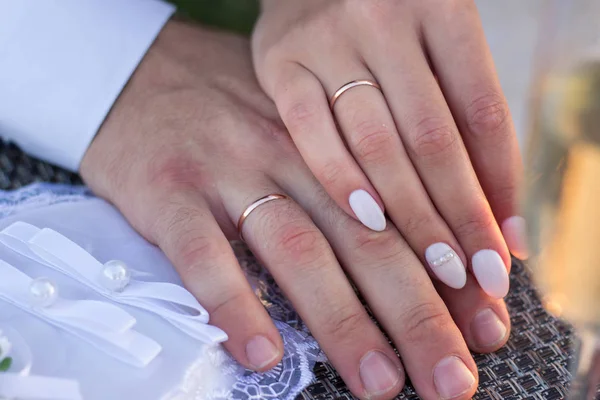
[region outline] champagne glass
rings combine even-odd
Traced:
[[[532,117],[531,132],[526,158],[525,215],[528,220],[530,245],[533,256],[529,264],[545,305],[549,311],[573,324],[580,340],[570,393],[570,399],[594,399],[600,373],[600,0],[548,0],[540,37],[531,112]]]

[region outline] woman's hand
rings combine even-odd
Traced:
[[[508,338],[509,319],[504,302],[487,297],[470,277],[461,293],[440,285],[437,293],[423,266],[392,223],[381,234],[369,230],[339,209],[312,175],[280,121],[274,106],[259,88],[252,69],[248,43],[243,39],[172,21],[164,29],[123,92],[85,156],[81,168],[82,176],[94,191],[116,205],[139,232],[162,249],[171,260],[185,284],[211,314],[211,321],[230,335],[225,346],[242,365],[257,370],[268,370],[280,360],[283,350],[282,341],[268,314],[251,290],[227,240],[239,238],[236,225],[244,210],[259,198],[278,192],[289,197],[260,205],[244,221],[242,234],[251,249],[271,272],[347,384],[358,397],[373,399],[392,398],[403,386],[406,372],[424,399],[469,398],[475,391],[478,371],[467,347],[477,351],[491,351],[500,347]],[[399,351],[402,363],[379,328],[371,321],[346,275],[351,277]]]
[[[262,87],[275,102],[282,118],[304,160],[325,189],[341,208],[373,230],[380,231],[385,227],[383,208],[415,252],[434,275],[450,287],[461,289],[466,282],[465,265],[469,265],[482,288],[491,296],[502,299],[508,291],[509,248],[517,256],[526,257],[523,235],[524,221],[518,216],[516,191],[521,174],[521,160],[509,111],[498,81],[473,0],[311,0],[295,1],[263,0],[263,11],[253,38],[254,63]],[[361,81],[357,87],[344,87],[348,82]]]

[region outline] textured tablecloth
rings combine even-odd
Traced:
[[[479,367],[480,387],[475,399],[544,399],[551,400],[564,398],[566,384],[570,378],[567,367],[571,357],[572,330],[565,324],[551,317],[542,309],[523,265],[519,262],[515,262],[511,273],[511,291],[507,299],[513,328],[510,340],[506,346],[496,353],[485,355],[474,355]],[[81,183],[78,176],[29,157],[13,146],[0,143],[0,189],[14,189],[36,181],[42,181],[64,183]],[[299,399],[331,400],[336,399],[354,399],[331,365],[318,364],[315,368],[316,381],[300,395]],[[398,399],[418,399],[413,390],[408,386]]]

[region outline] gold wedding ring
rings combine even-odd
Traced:
[[[380,85],[376,82],[369,80],[356,80],[347,83],[344,85],[334,93],[330,100],[330,107],[332,111],[337,100],[347,91],[353,88],[360,86],[369,86],[374,87],[379,90],[381,90]]]
[[[238,221],[237,228],[240,239],[244,241],[242,230],[244,222],[251,213],[259,207],[271,201],[278,200],[287,199],[288,197],[282,194],[270,194],[255,201],[248,206],[244,211],[240,217]]]

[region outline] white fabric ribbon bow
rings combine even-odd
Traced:
[[[86,341],[106,354],[138,367],[144,367],[152,361],[161,351],[161,346],[151,339],[131,329],[136,322],[135,318],[122,309],[111,304],[97,301],[87,300],[72,301],[55,296],[51,302],[42,306],[36,303],[36,299],[32,291],[34,279],[0,259],[0,298],[50,323]]]
[[[4,229],[0,234],[0,242],[20,254],[69,276],[115,302],[136,307],[158,315],[185,333],[207,344],[217,344],[225,341],[229,338],[221,329],[208,325],[209,317],[208,313],[188,291],[179,285],[163,282],[151,282],[128,280],[119,292],[107,287],[102,278],[105,266],[80,246],[52,229],[41,229],[23,222],[16,222]]]

